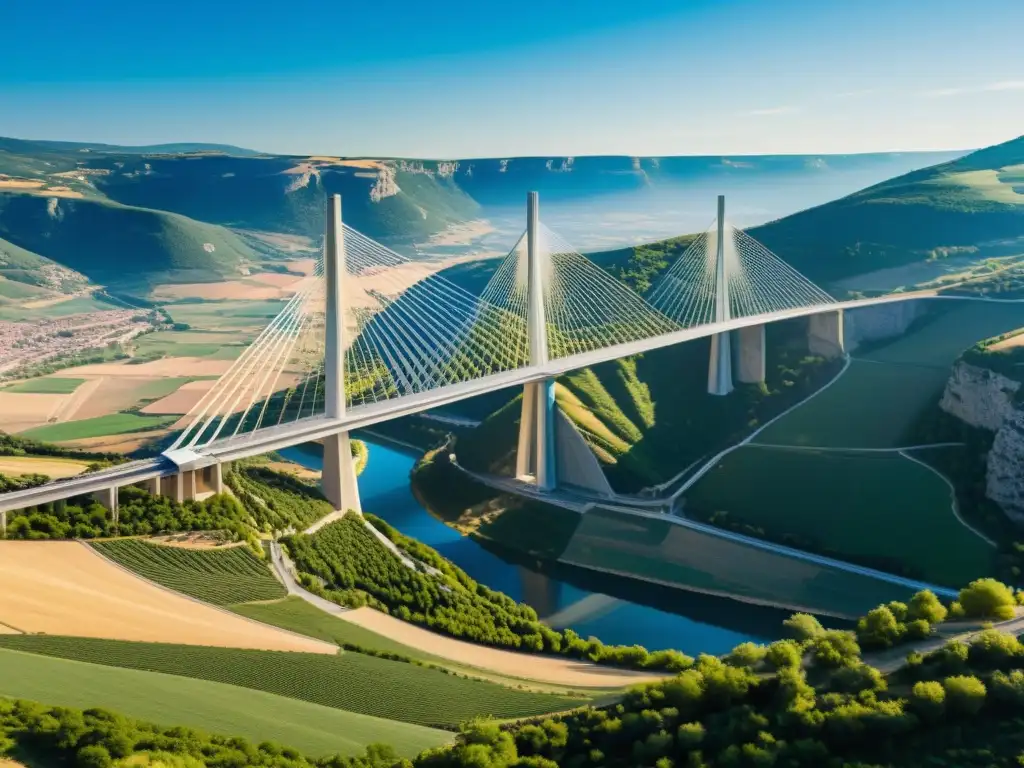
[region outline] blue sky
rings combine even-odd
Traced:
[[[1024,133],[1024,59],[1019,49],[1024,17],[1023,0],[549,0],[532,4],[505,0],[423,0],[331,1],[103,0],[3,0],[0,9],[0,135],[134,144],[179,141],[227,142],[273,152],[441,157],[614,154],[633,155],[807,153],[958,148],[988,145]]]

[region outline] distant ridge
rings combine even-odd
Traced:
[[[206,143],[174,143],[134,146],[99,143],[40,140],[0,137],[0,152],[5,151],[14,153],[55,152],[98,152],[114,154],[185,154],[201,152],[211,152],[243,157],[257,156],[264,153],[249,149],[226,144]]]
[[[979,259],[989,255],[1004,255],[1014,249],[1024,254],[1024,136],[939,164],[910,172],[833,201],[751,229],[752,235],[804,273],[815,280],[833,280],[931,258],[941,258],[956,252],[975,254]]]

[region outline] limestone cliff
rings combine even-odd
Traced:
[[[940,402],[940,407],[948,413],[973,426],[997,432],[1014,410],[1014,398],[1022,384],[990,370],[960,360],[955,364]]]
[[[1019,406],[1012,409],[997,432],[988,460],[986,482],[986,495],[1001,506],[1007,514],[1018,522],[1024,523],[1024,407]]]
[[[987,457],[986,480],[986,496],[997,503],[1014,520],[1024,524],[1024,403],[1018,401],[1022,383],[982,366],[960,360],[955,365],[940,402],[940,407],[966,423],[995,433],[994,441]]]

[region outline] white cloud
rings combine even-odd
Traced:
[[[1014,90],[1024,90],[1024,80],[1006,80],[979,86],[967,87],[954,87],[929,90],[922,92],[923,96],[934,98],[939,97],[948,97],[971,93],[996,92]]]
[[[1024,80],[1011,80],[992,83],[984,87],[983,90],[988,91],[1023,90],[1024,90]]]
[[[750,110],[746,112],[747,115],[754,116],[771,116],[790,113],[798,111],[796,107],[785,106]]]
[[[923,95],[928,97],[935,98],[948,97],[963,94],[970,90],[966,88],[946,88],[942,89],[936,89],[923,92]]]
[[[879,93],[879,90],[874,88],[867,89],[863,89],[840,92],[833,94],[835,98],[853,98],[871,95]]]

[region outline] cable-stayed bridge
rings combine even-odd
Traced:
[[[646,296],[639,295],[574,249],[539,220],[537,194],[529,193],[526,229],[478,296],[416,261],[405,257],[342,223],[340,197],[329,198],[323,250],[316,269],[268,326],[179,423],[176,441],[159,457],[0,495],[0,512],[93,493],[116,514],[118,487],[140,483],[181,500],[223,488],[222,467],[231,461],[315,440],[324,442],[324,493],[337,509],[361,509],[348,440],[351,431],[511,386],[525,387],[516,473],[545,491],[564,483],[601,490],[604,480],[597,461],[571,423],[559,414],[554,403],[554,378],[571,370],[708,336],[712,339],[707,389],[716,396],[730,393],[735,378],[742,382],[763,382],[765,371],[765,323],[807,316],[810,351],[827,356],[843,355],[843,310],[929,295],[907,294],[838,302],[744,232],[729,225],[721,197],[714,223],[698,236]]]

